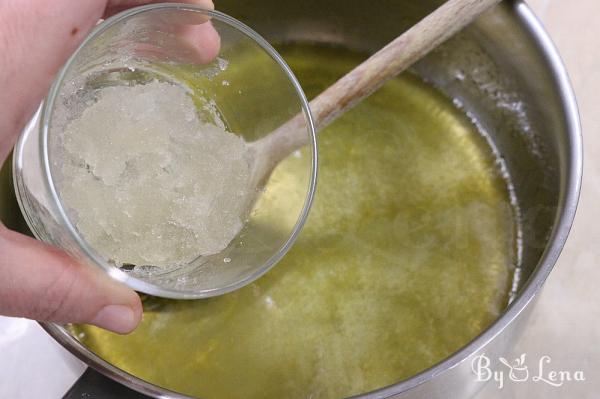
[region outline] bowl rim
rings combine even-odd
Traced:
[[[457,351],[445,359],[409,378],[376,390],[354,396],[350,398],[377,399],[390,397],[412,390],[439,375],[465,362],[474,354],[482,350],[519,316],[535,298],[555,264],[562,250],[574,220],[580,193],[583,170],[583,155],[581,127],[576,99],[566,70],[555,46],[540,22],[524,0],[516,0],[505,4],[510,7],[514,16],[534,41],[545,59],[548,70],[553,74],[558,92],[562,101],[566,122],[566,136],[569,144],[566,167],[565,182],[557,210],[554,226],[546,248],[530,277],[514,300],[501,315],[483,332]],[[107,362],[92,352],[69,333],[65,327],[51,323],[41,323],[42,327],[54,338],[76,356],[103,374],[142,393],[166,399],[192,399],[190,397],[156,386],[127,373]]]
[[[100,267],[113,278],[140,292],[156,296],[177,299],[192,299],[205,298],[222,295],[240,288],[251,283],[263,275],[276,265],[289,250],[299,235],[306,221],[313,202],[316,189],[318,169],[318,153],[316,137],[316,128],[307,98],[298,80],[281,55],[258,33],[238,20],[224,13],[195,5],[179,3],[161,3],[141,6],[130,9],[113,16],[96,26],[72,55],[57,75],[41,108],[39,123],[41,137],[40,148],[43,180],[51,201],[55,207],[59,223],[65,227],[66,232],[93,264]],[[49,130],[54,106],[64,82],[65,77],[81,52],[100,35],[112,27],[137,15],[167,10],[202,13],[227,25],[254,41],[281,68],[295,92],[306,124],[311,160],[307,187],[303,205],[295,224],[285,241],[273,255],[262,264],[260,268],[223,287],[204,289],[178,289],[162,287],[124,272],[108,262],[93,249],[76,229],[64,207],[52,176],[48,145]]]

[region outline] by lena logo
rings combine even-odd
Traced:
[[[550,356],[546,355],[540,357],[536,365],[537,369],[529,368],[526,361],[526,354],[524,353],[512,362],[503,357],[497,358],[502,365],[501,369],[492,369],[490,358],[483,354],[475,357],[472,362],[471,366],[477,382],[487,382],[491,380],[496,381],[499,390],[504,387],[507,380],[514,382],[522,382],[531,381],[537,383],[543,383],[555,387],[560,387],[566,383],[573,382],[581,382],[585,381],[585,376],[582,370],[573,371],[553,369],[551,365],[552,360]]]

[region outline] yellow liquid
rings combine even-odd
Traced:
[[[87,325],[73,328],[83,342],[102,357],[129,372],[165,388],[205,398],[335,398],[357,394],[397,382],[437,363],[470,341],[501,313],[506,304],[513,270],[516,225],[505,182],[498,171],[491,149],[465,115],[449,100],[415,76],[403,74],[319,134],[321,165],[317,195],[309,219],[295,246],[273,270],[253,284],[230,294],[209,300],[181,301],[146,298],[143,323],[132,335],[118,336]],[[291,46],[280,49],[311,98],[362,60],[361,56],[344,50],[312,46]],[[304,189],[294,177],[302,164],[292,156],[274,172],[263,206],[285,206],[286,196],[302,195]]]

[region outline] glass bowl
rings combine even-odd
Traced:
[[[261,37],[246,25],[220,12],[182,4],[155,4],[132,9],[112,17],[97,26],[69,60],[56,79],[45,101],[16,144],[13,173],[19,204],[31,230],[37,238],[67,251],[85,267],[98,265],[114,278],[143,293],[170,298],[187,299],[215,296],[237,289],[257,279],[277,263],[290,248],[304,224],[314,196],[317,170],[317,151],[314,127],[307,100],[296,78],[278,53]],[[165,267],[116,263],[95,249],[78,229],[76,213],[66,205],[58,185],[64,147],[61,136],[68,124],[98,99],[99,92],[110,86],[146,84],[158,80],[182,86],[193,99],[200,119],[217,123],[250,143],[264,137],[294,116],[301,115],[308,145],[292,157],[296,167],[302,170],[300,186],[304,190],[273,199],[269,197],[272,184],[270,179],[262,189],[239,234],[219,253],[198,257],[191,262]],[[210,23],[218,35],[221,44],[217,55],[206,53]],[[273,205],[274,199],[282,202]]]

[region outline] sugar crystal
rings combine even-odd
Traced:
[[[118,264],[165,266],[185,264],[200,256],[214,254],[226,248],[243,227],[250,203],[249,166],[246,143],[242,138],[218,126],[200,120],[192,99],[182,88],[168,83],[154,81],[145,85],[108,87],[101,90],[96,102],[84,110],[81,116],[69,123],[63,134],[64,159],[57,182],[61,198],[70,212],[80,233],[97,252]]]

